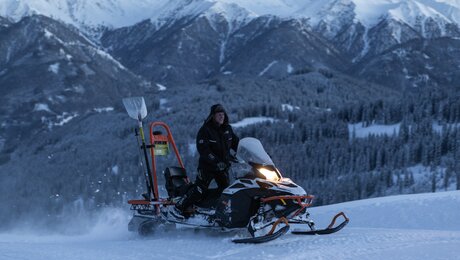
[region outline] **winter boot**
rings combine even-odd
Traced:
[[[181,215],[186,218],[190,217],[193,213],[193,211],[192,206],[202,198],[203,191],[202,190],[199,186],[195,185],[193,185],[181,199],[176,203],[175,208],[176,211],[181,212]]]
[[[177,206],[176,204],[174,207],[170,207],[170,210],[169,211],[173,217],[179,220],[183,220],[189,217],[190,216],[186,216],[182,213],[182,209],[181,211]]]

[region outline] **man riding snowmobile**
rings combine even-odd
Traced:
[[[190,207],[201,200],[205,195],[212,180],[214,179],[218,186],[217,191],[219,195],[223,190],[229,186],[229,179],[228,172],[232,156],[229,149],[237,150],[239,139],[234,133],[232,127],[230,126],[228,116],[224,108],[221,104],[216,104],[211,107],[209,115],[198,132],[196,140],[196,144],[200,157],[199,159],[198,172],[195,183],[191,186],[187,192],[176,204],[176,208],[185,218],[190,215]]]
[[[203,187],[207,189],[207,193],[198,193],[196,202],[188,198],[183,200],[195,203],[193,215],[188,218],[176,217],[176,204],[181,201],[185,194],[195,196],[193,191],[186,192],[191,186],[184,166],[170,129],[166,123],[156,121],[149,124],[149,139],[147,143],[143,131],[143,119],[148,115],[144,99],[140,97],[122,99],[123,103],[130,117],[137,121],[138,127],[135,132],[140,138],[139,148],[143,153],[145,165],[143,171],[147,192],[142,199],[128,200],[134,215],[128,225],[128,230],[137,232],[142,235],[153,234],[157,228],[171,224],[196,228],[206,228],[222,230],[235,230],[246,229],[250,236],[246,235],[242,238],[231,239],[235,243],[261,243],[273,240],[287,233],[291,225],[295,225],[301,229],[294,229],[290,234],[303,235],[321,235],[334,233],[346,226],[349,220],[343,212],[336,214],[327,228],[323,229],[316,229],[307,209],[312,203],[314,196],[309,194],[301,187],[288,178],[283,177],[281,173],[263,147],[259,140],[249,137],[239,140],[228,125],[228,119],[223,111],[219,111],[219,106],[213,106],[209,117],[202,129],[206,130],[208,122],[215,122],[214,128],[222,130],[218,139],[214,136],[206,136],[207,140],[198,138],[198,145],[203,144],[207,141],[210,145],[208,150],[198,147],[201,156],[209,156],[200,158],[199,170],[205,170],[208,165],[213,178],[205,180]],[[241,175],[228,186],[228,181],[221,184],[220,189],[227,187],[217,197],[207,186],[217,173],[225,173],[230,159],[228,151],[236,146]],[[170,144],[176,156],[178,165],[166,167],[164,171],[165,186],[168,197],[160,196],[157,174],[155,157],[162,154],[167,147],[164,143]],[[159,134],[154,130],[160,127],[166,130],[166,135]],[[224,153],[212,147],[219,144],[225,148]],[[345,221],[335,226],[335,222],[339,217],[343,217]],[[214,164],[205,164],[213,159],[209,155],[214,156]],[[199,183],[204,174],[200,174],[196,181]],[[191,185],[196,189],[201,188],[197,185]],[[201,200],[201,194],[206,196]],[[304,230],[305,226],[311,230]],[[148,155],[150,151],[150,160]]]

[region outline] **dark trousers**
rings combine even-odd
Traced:
[[[204,192],[205,193],[209,187],[210,183],[214,179],[218,187],[219,192],[221,192],[230,185],[229,184],[228,172],[225,171],[221,172],[214,172],[204,171],[200,169],[198,169],[198,174],[196,179],[195,184],[199,186]]]
[[[198,174],[195,182],[187,192],[176,205],[179,209],[183,211],[195,204],[204,198],[211,182],[214,178],[218,186],[218,190],[219,194],[227,187],[229,186],[229,180],[227,172],[214,172],[204,171],[198,168]]]

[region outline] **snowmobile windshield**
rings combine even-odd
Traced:
[[[263,166],[274,166],[274,164],[270,157],[266,152],[263,147],[261,143],[257,138],[247,137],[240,140],[237,150],[237,155],[238,159],[243,161],[249,164],[257,164]]]
[[[255,138],[248,137],[240,140],[237,150],[237,157],[240,162],[236,167],[238,172],[243,173],[243,178],[258,178],[265,179],[271,181],[278,181],[282,179],[280,172],[278,171],[269,155],[267,154],[259,140]]]

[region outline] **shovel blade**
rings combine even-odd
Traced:
[[[134,119],[139,120],[144,119],[147,115],[147,110],[144,98],[142,97],[131,97],[127,98],[123,98],[122,100],[125,108],[129,116]]]

